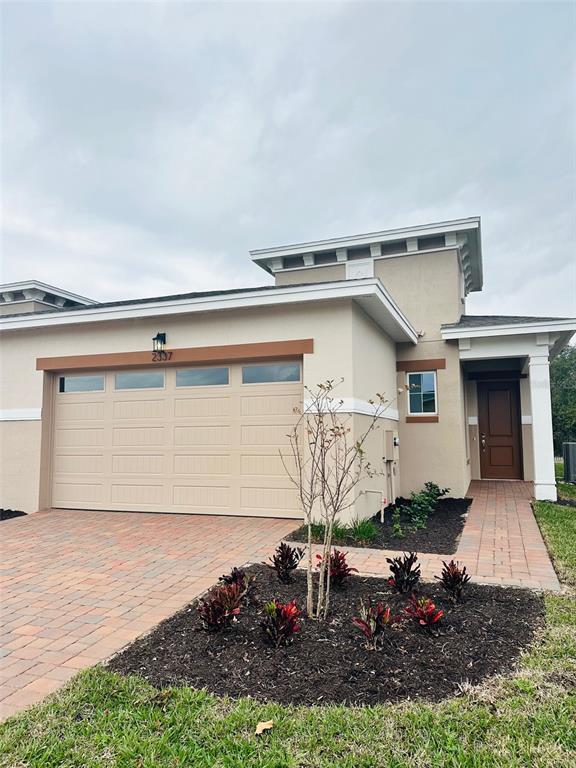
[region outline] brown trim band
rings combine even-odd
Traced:
[[[111,353],[43,358],[36,358],[36,370],[51,371],[151,367],[156,366],[163,367],[195,363],[200,364],[204,363],[249,360],[284,359],[313,353],[313,338],[296,340],[202,347],[165,350],[169,359],[153,360],[153,351]]]
[[[406,423],[436,423],[439,421],[439,417],[436,415],[432,416],[406,416]]]
[[[446,358],[438,358],[436,359],[427,359],[404,361],[397,361],[396,366],[397,372],[412,372],[427,371],[445,369],[446,367]]]

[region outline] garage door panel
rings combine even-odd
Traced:
[[[281,446],[289,467],[293,465],[287,436],[298,417],[293,410],[302,404],[302,384],[295,382],[242,384],[242,364],[229,365],[229,384],[195,387],[176,386],[176,370],[164,370],[165,389],[115,390],[115,373],[105,373],[106,390],[102,392],[55,393],[53,444],[53,505],[67,508],[184,513],[300,517],[297,493],[289,484],[278,452]]]
[[[180,474],[192,476],[213,475],[227,475],[231,473],[231,457],[229,453],[223,454],[204,454],[178,454],[174,455],[174,464],[173,468],[174,474]]]
[[[104,418],[105,411],[104,400],[94,401],[72,402],[69,401],[58,403],[55,409],[55,419],[58,424],[67,422],[92,420],[100,420]]]
[[[129,419],[140,419],[140,420],[165,418],[167,414],[167,404],[166,400],[158,399],[152,400],[131,400],[117,401],[113,403],[113,418],[118,420]]]
[[[177,446],[196,446],[201,445],[212,446],[229,445],[231,437],[231,427],[227,425],[217,424],[211,425],[185,426],[174,426],[174,444]]]
[[[230,486],[226,485],[212,485],[204,484],[202,485],[175,485],[173,488],[173,504],[180,506],[203,508],[208,509],[212,507],[229,508],[232,503]]]
[[[166,462],[164,454],[114,454],[112,457],[112,475],[123,475],[121,474],[133,475],[166,474]]]
[[[176,397],[174,401],[174,416],[177,418],[192,418],[199,417],[203,418],[218,417],[226,417],[231,415],[231,403],[229,397]]]
[[[299,395],[292,394],[272,395],[263,393],[258,395],[241,396],[241,415],[245,417],[262,416],[292,416],[295,409],[301,405],[301,399]]]
[[[157,427],[114,427],[112,431],[113,437],[113,446],[128,446],[132,447],[147,446],[164,446],[166,443],[164,425]]]
[[[54,485],[54,497],[53,501],[54,505],[73,506],[76,504],[99,504],[104,502],[104,484],[100,483],[80,482],[76,481],[72,482],[59,482],[57,479]]]
[[[130,506],[137,508],[142,506],[161,505],[165,502],[165,492],[163,483],[153,484],[142,484],[141,482],[129,483],[119,483],[113,482],[111,485],[111,502]]]
[[[87,454],[69,453],[60,453],[55,455],[53,468],[56,475],[63,474],[79,475],[86,474],[99,474],[103,473],[105,469],[104,456],[101,454],[91,453]]]
[[[102,446],[104,443],[104,429],[97,427],[86,427],[82,428],[57,428],[55,431],[55,443],[56,447],[73,447]]]

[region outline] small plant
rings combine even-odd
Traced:
[[[333,522],[332,535],[332,540],[336,543],[341,542],[345,543],[350,532],[348,528],[340,523],[341,522],[337,519]]]
[[[466,566],[460,567],[460,563],[451,560],[448,564],[444,560],[440,578],[439,576],[434,577],[440,581],[442,587],[451,595],[452,599],[456,602],[460,600],[463,590],[470,580],[470,576],[467,573]]]
[[[424,484],[424,492],[428,495],[434,506],[435,506],[440,498],[450,492],[451,489],[447,487],[445,488],[441,488],[435,483],[429,481]]]
[[[330,582],[335,587],[342,587],[346,579],[354,572],[358,572],[357,569],[349,566],[346,559],[347,553],[342,552],[335,548],[333,552],[330,556]],[[320,567],[322,560],[322,556],[317,553],[318,567]]]
[[[301,612],[298,608],[295,600],[284,604],[276,600],[273,600],[265,605],[265,617],[261,623],[261,627],[264,635],[264,639],[266,643],[276,648],[287,645],[292,642],[295,634],[300,631],[301,627],[299,619]]]
[[[390,570],[393,575],[388,579],[388,583],[393,589],[399,593],[404,593],[413,591],[420,579],[420,565],[417,565],[417,557],[416,553],[405,554],[401,557],[391,558],[386,559],[390,566]]]
[[[366,639],[366,648],[370,650],[377,650],[378,646],[382,644],[384,640],[386,630],[401,619],[397,616],[392,615],[391,607],[380,602],[373,604],[369,600],[367,605],[360,599],[359,612],[359,616],[352,619],[353,624],[358,627]]]
[[[229,574],[225,574],[220,577],[220,582],[226,585],[238,584],[242,593],[242,601],[245,603],[254,602],[256,583],[256,577],[253,575],[248,575],[243,569],[234,567]]]
[[[434,510],[435,505],[430,496],[425,492],[412,492],[409,505],[404,507],[403,510],[409,520],[410,526],[413,531],[426,528],[429,516]]]
[[[392,528],[393,536],[397,538],[404,538],[404,531],[401,524],[401,511],[399,507],[394,507],[391,518],[392,522]]]
[[[324,523],[316,521],[312,521],[310,525],[311,536],[313,541],[322,541],[324,537],[325,529]]]
[[[236,583],[215,586],[205,597],[201,599],[197,607],[197,612],[204,628],[209,631],[219,631],[226,627],[230,626],[240,612],[240,606],[243,595],[243,588]]]
[[[441,620],[444,615],[444,611],[437,609],[435,604],[430,598],[424,597],[419,598],[413,594],[410,599],[409,603],[404,609],[405,613],[412,618],[421,626],[430,629]]]
[[[378,535],[378,530],[373,521],[369,519],[359,520],[356,519],[352,524],[349,530],[349,535],[353,538],[355,542],[363,544],[370,544],[374,542]]]
[[[279,581],[283,583],[290,583],[292,580],[292,572],[297,568],[305,553],[305,549],[298,547],[292,547],[285,542],[281,542],[276,549],[274,555],[270,560],[269,566],[276,571]]]

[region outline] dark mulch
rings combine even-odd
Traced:
[[[304,619],[302,629],[290,647],[275,650],[263,644],[261,630],[262,604],[243,608],[237,624],[222,633],[210,634],[201,629],[193,604],[160,624],[151,634],[136,641],[109,662],[109,668],[119,673],[139,675],[158,687],[186,685],[233,697],[250,696],[257,699],[299,704],[345,703],[363,705],[417,698],[439,700],[457,692],[459,683],[478,683],[489,675],[511,669],[522,648],[530,642],[543,617],[542,598],[527,590],[470,584],[465,602],[453,607],[436,584],[423,584],[422,591],[448,612],[435,636],[406,619],[391,631],[391,644],[377,651],[365,650],[363,636],[351,623],[359,598],[373,597],[390,603],[397,613],[406,603],[407,597],[392,594],[385,580],[352,577],[344,589],[333,592],[331,619],[325,624]],[[279,584],[274,573],[264,566],[254,566],[249,570],[257,575],[259,601],[265,601],[275,597],[285,601],[296,597],[299,606],[305,605],[305,571],[296,572],[295,583],[288,585]]]
[[[333,539],[336,546],[347,546],[402,550],[450,555],[455,553],[466,519],[466,514],[472,500],[467,498],[448,498],[439,500],[436,510],[429,518],[427,528],[413,532],[408,531],[409,519],[401,512],[401,522],[404,532],[404,537],[395,537],[392,527],[392,514],[396,506],[408,505],[409,501],[405,499],[398,499],[395,505],[391,505],[385,509],[384,523],[381,523],[379,514],[371,518],[378,531],[376,539],[370,542],[360,542],[349,535],[342,539]],[[307,526],[302,526],[286,537],[286,540],[307,542]]]
[[[572,498],[565,497],[559,496],[557,502],[551,502],[561,506],[566,506],[575,507],[576,509],[576,499]]]
[[[8,520],[14,518],[26,515],[27,513],[22,511],[9,509],[0,509],[0,521]]]

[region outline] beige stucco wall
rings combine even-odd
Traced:
[[[292,285],[343,280],[346,279],[346,269],[344,264],[336,264],[304,269],[297,269],[279,272],[275,274],[275,281],[276,285]]]
[[[50,406],[43,397],[44,375],[35,370],[37,357],[150,350],[152,337],[160,330],[165,331],[169,348],[237,344],[307,338],[314,338],[314,353],[303,357],[303,383],[311,388],[327,379],[345,379],[338,389],[338,396],[346,398],[366,398],[378,391],[393,388],[395,364],[393,342],[349,301],[337,301],[313,305],[242,310],[85,324],[6,332],[0,340],[0,408],[4,410],[40,408]],[[11,447],[11,453],[3,452],[0,506],[16,507],[32,512],[50,502],[39,495],[41,421],[5,421],[0,423],[3,445]],[[358,362],[365,353],[369,362],[369,371]]]

